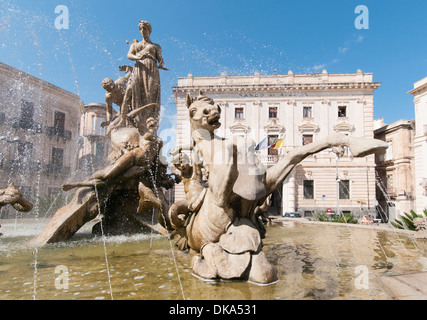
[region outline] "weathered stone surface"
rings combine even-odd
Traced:
[[[100,223],[93,227],[94,233],[117,234],[141,232],[146,226],[165,235],[171,227],[167,214],[168,206],[161,189],[170,189],[175,182],[171,175],[167,173],[167,166],[159,154],[164,142],[157,136],[160,105],[160,86],[159,69],[165,69],[160,46],[151,42],[150,37],[152,29],[148,21],[140,21],[139,27],[143,40],[140,42],[136,40],[129,46],[128,58],[135,62],[135,67],[123,66],[118,68],[128,73],[115,82],[108,78],[102,83],[107,92],[105,97],[107,105],[107,120],[100,125],[107,126],[107,133],[110,137],[113,151],[109,157],[109,165],[81,182],[67,183],[63,185],[63,190],[68,191],[74,188],[78,188],[74,197],[70,203],[58,210],[45,229],[32,243],[38,246],[53,242],[68,240],[87,222],[102,213],[102,231]],[[112,119],[112,106],[113,102],[120,107],[120,111],[115,119]]]
[[[395,300],[427,300],[427,276],[426,272],[419,272],[421,273],[404,274],[400,275],[388,276],[384,276],[380,277],[380,280],[390,292]]]
[[[264,284],[268,284],[274,282],[278,280],[278,274],[277,270],[268,260],[264,252],[262,251],[252,255],[252,260],[251,267],[249,275],[249,280],[258,283]]]
[[[169,211],[171,221],[176,221],[176,226],[182,229],[183,225],[176,216],[187,210],[190,217],[185,229],[188,247],[197,252],[201,252],[201,256],[194,258],[193,269],[198,276],[212,278],[216,275],[222,278],[235,278],[248,279],[248,271],[251,282],[269,283],[277,280],[277,271],[268,261],[261,249],[261,235],[265,230],[261,225],[252,223],[256,220],[257,206],[263,205],[267,196],[279,188],[295,166],[307,157],[329,148],[340,152],[348,145],[354,157],[361,157],[387,148],[387,144],[382,141],[372,139],[351,137],[340,134],[334,134],[299,148],[295,148],[274,166],[264,171],[260,168],[253,148],[241,138],[225,139],[216,136],[213,131],[220,127],[220,107],[201,92],[198,97],[187,96],[191,133],[194,144],[187,147],[179,146],[172,151],[174,166],[183,173],[181,177],[185,184],[186,200]],[[182,149],[191,151],[194,164],[189,171],[189,163],[183,163]],[[246,265],[246,256],[250,257],[249,265]],[[190,178],[188,172],[193,172]],[[181,229],[180,236],[184,237]]]
[[[94,191],[89,188],[83,188],[78,191],[69,204],[59,209],[40,235],[30,242],[34,246],[42,246],[48,243],[52,243],[67,240],[71,238],[83,225],[96,217],[98,213],[96,205],[94,208],[93,204],[96,203],[96,195]]]
[[[211,243],[204,246],[200,255],[195,256],[193,259],[193,271],[201,277],[213,279],[218,277],[224,279],[238,279],[242,278],[248,267],[251,260],[251,256],[249,252],[241,254],[231,254],[224,251],[218,243]]]
[[[21,192],[15,187],[13,183],[10,183],[8,187],[4,189],[0,189],[0,208],[4,206],[9,205],[13,206],[16,210],[23,212],[28,212],[32,210],[33,206],[33,204],[26,200],[23,196]]]
[[[258,252],[261,248],[261,237],[259,232],[249,219],[244,218],[240,218],[235,220],[229,227],[226,233],[220,237],[219,243],[222,248],[227,252],[233,254],[239,254],[247,252]]]
[[[8,187],[4,189],[0,189],[0,208],[4,206],[9,205],[13,206],[16,210],[23,212],[28,212],[32,210],[33,206],[33,204],[25,199],[20,191],[15,187],[13,183],[10,183]],[[0,236],[2,236],[2,233],[0,233]]]

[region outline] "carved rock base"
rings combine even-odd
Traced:
[[[207,279],[214,279],[218,278],[225,279],[247,280],[262,284],[268,284],[277,281],[277,270],[267,259],[262,249],[262,243],[260,233],[250,220],[242,218],[232,223],[225,234],[221,236],[219,242],[206,244],[202,249],[200,255],[195,256],[192,262],[193,272],[200,277]]]

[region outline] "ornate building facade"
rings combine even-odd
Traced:
[[[71,178],[72,173],[77,167],[78,131],[82,104],[80,98],[76,95],[0,62],[0,186],[5,187],[12,181],[21,191],[28,200],[35,201],[37,197],[57,195],[61,190],[61,184]]]
[[[203,90],[206,96],[213,98],[222,108],[221,121],[222,125],[217,131],[217,135],[228,138],[236,134],[251,139],[257,143],[266,138],[270,144],[277,139],[284,139],[283,147],[279,149],[268,148],[259,151],[258,156],[267,167],[273,165],[292,149],[314,141],[335,132],[339,132],[347,135],[373,138],[374,124],[373,114],[374,92],[381,84],[373,81],[373,75],[359,70],[355,73],[330,74],[325,70],[317,74],[294,74],[290,71],[287,75],[261,75],[257,73],[249,76],[228,76],[224,74],[217,77],[194,77],[190,74],[184,78],[179,78],[177,86],[173,88],[177,112],[177,145],[188,145],[190,141],[190,133],[188,113],[185,103],[187,94],[198,95],[199,90]],[[374,155],[363,158],[354,158],[346,149],[344,155],[339,158],[332,151],[325,151],[307,158],[296,167],[280,189],[272,197],[272,207],[278,213],[297,211],[307,216],[322,212],[350,212],[357,215],[375,212],[376,199]],[[176,200],[184,198],[183,185],[177,185],[175,194]]]
[[[80,122],[80,132],[79,132],[81,139],[78,160],[79,158],[79,169],[83,171],[83,176],[87,176],[92,173],[106,166],[108,162],[108,156],[110,151],[110,138],[105,135],[106,129],[101,127],[101,123],[106,120],[106,104],[98,103],[92,103],[84,105],[84,107]],[[117,114],[113,109],[113,115]]]
[[[415,133],[414,142],[415,164],[415,176],[416,204],[416,210],[419,214],[425,209],[427,209],[427,77],[414,83],[414,89],[408,93],[414,96],[415,114]]]
[[[389,147],[386,151],[376,154],[377,172],[377,198],[379,202],[379,207],[380,213],[384,214],[387,218],[393,221],[395,217],[406,212],[408,213],[415,208],[415,169],[414,148],[415,120],[400,120],[388,125],[384,123],[382,118],[375,121],[375,127],[374,134],[375,138],[387,142]]]

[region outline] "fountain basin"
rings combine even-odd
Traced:
[[[3,236],[0,240],[0,299],[27,300],[35,299],[46,300],[74,300],[111,299],[110,282],[114,300],[167,300],[267,300],[286,299],[317,300],[342,299],[351,300],[370,299],[381,300],[394,298],[384,285],[380,278],[400,274],[427,271],[427,242],[415,241],[411,233],[390,229],[321,223],[302,223],[295,218],[293,223],[271,223],[267,225],[267,236],[264,240],[264,251],[271,263],[277,267],[279,282],[266,286],[240,281],[203,281],[192,274],[190,254],[178,251],[166,237],[151,233],[128,236],[113,236],[105,238],[105,253],[103,237],[90,235],[90,223],[77,233],[70,241],[47,245],[37,250],[37,260],[32,248],[27,246],[28,241],[42,230],[48,221],[44,220],[1,220]],[[362,270],[368,270],[367,277],[363,278]],[[64,276],[68,276],[68,282],[64,282]]]

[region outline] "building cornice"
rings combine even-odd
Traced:
[[[413,130],[415,129],[415,119],[409,121],[405,119],[402,119],[391,124],[387,124],[381,127],[374,130],[374,134],[376,135],[384,133],[388,134],[402,129]]]
[[[427,91],[427,77],[424,78],[414,83],[414,89],[413,89],[407,93],[410,94],[415,95],[423,93]]]
[[[220,85],[222,84],[206,85],[178,86],[172,87],[174,95],[191,93],[196,95],[201,89],[206,93],[216,94],[235,93],[270,92],[285,92],[291,96],[298,96],[299,92],[315,91],[314,92],[329,90],[377,90],[381,84],[377,82],[373,83],[355,83],[332,83],[318,84],[314,83],[310,84],[300,84],[264,85]]]
[[[413,96],[420,94],[424,92],[427,92],[427,83],[426,83],[422,85],[413,89],[414,90],[409,91],[408,94],[415,95]]]
[[[60,94],[62,96],[71,100],[75,100],[80,101],[80,97],[77,95],[48,82],[41,79],[33,76],[27,73],[0,62],[0,73],[6,74],[10,79],[19,80],[25,83],[25,82],[34,87],[38,87],[42,90],[48,92],[52,92],[56,94]]]

